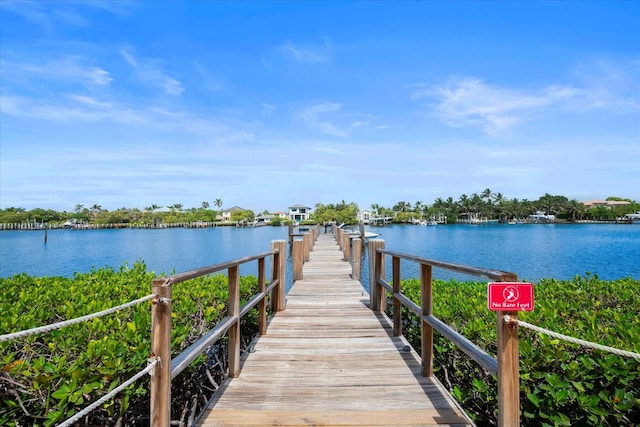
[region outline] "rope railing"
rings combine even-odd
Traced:
[[[128,380],[82,410],[57,426],[60,427],[69,427],[86,415],[98,407],[112,398],[117,394],[146,374],[149,373],[153,376],[153,370],[160,361],[159,357],[149,358],[147,367],[139,372]]]
[[[583,340],[572,337],[545,329],[520,320],[515,320],[506,315],[504,318],[505,323],[517,323],[518,325],[549,336],[585,347],[603,351],[622,356],[640,360],[640,354],[611,347]]]
[[[142,302],[156,298],[156,294],[151,294],[130,302],[95,313],[80,317],[43,326],[8,334],[0,335],[0,342],[3,342],[23,337],[41,333],[48,332],[90,320],[108,315],[129,307],[142,303]]]

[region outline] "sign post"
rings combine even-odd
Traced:
[[[519,361],[517,317],[519,311],[532,311],[534,307],[533,288],[532,283],[508,282],[488,283],[487,304],[489,310],[497,312],[498,341],[497,349],[498,371],[498,427],[516,427],[520,425],[519,409],[520,405],[519,396],[520,391],[519,384]],[[506,324],[504,320],[507,314],[516,322]]]

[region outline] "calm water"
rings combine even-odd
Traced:
[[[608,280],[629,276],[640,280],[640,225],[603,225],[599,224],[567,225],[550,224],[520,225],[495,224],[479,226],[453,225],[429,227],[405,226],[371,227],[366,230],[382,234],[387,249],[454,263],[514,272],[523,280],[537,281],[542,278],[572,279],[575,275],[596,274],[601,278]],[[270,240],[287,239],[287,227],[268,227],[237,229],[231,226],[205,229],[169,229],[147,230],[132,229],[75,231],[50,229],[46,245],[43,231],[0,231],[0,278],[24,272],[39,276],[72,276],[74,272],[86,272],[94,268],[109,266],[116,268],[126,263],[130,265],[142,259],[149,269],[159,274],[183,271],[268,251]],[[412,263],[402,263],[403,277],[417,277],[417,266]],[[440,278],[473,279],[434,270],[434,276]],[[255,274],[248,265],[240,274]],[[367,283],[367,267],[363,271],[363,282]]]

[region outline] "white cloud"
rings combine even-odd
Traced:
[[[410,97],[415,100],[422,99],[428,96],[436,101],[434,111],[445,123],[452,127],[479,126],[488,134],[494,134],[510,127],[526,119],[530,114],[573,97],[579,92],[575,88],[564,86],[551,86],[542,89],[529,91],[489,85],[476,78],[459,78],[450,80],[447,84],[414,92]]]
[[[342,109],[342,104],[331,102],[320,102],[306,107],[298,114],[298,118],[304,122],[308,126],[314,129],[329,135],[340,137],[344,137],[348,136],[348,131],[339,127],[327,119],[325,117]]]
[[[165,93],[175,96],[180,96],[185,89],[179,81],[165,74],[160,69],[160,67],[156,60],[143,58],[143,59],[136,58],[129,52],[123,49],[120,52],[125,61],[133,68],[138,78],[143,81],[150,84],[161,87]]]
[[[330,57],[330,48],[327,40],[325,38],[321,44],[305,44],[299,43],[295,44],[289,40],[282,44],[279,48],[283,53],[286,56],[293,59],[298,62],[308,64],[328,62]]]
[[[83,59],[75,56],[62,56],[47,60],[39,64],[29,62],[7,61],[3,61],[0,63],[2,70],[3,79],[14,81],[29,79],[41,79],[51,81],[65,81],[80,84],[87,84],[101,86],[108,86],[113,80],[109,72],[100,67],[86,64]]]
[[[133,3],[130,1],[77,1],[53,2],[37,1],[15,1],[3,0],[0,4],[0,8],[8,12],[14,13],[23,17],[26,21],[39,27],[48,33],[52,33],[57,27],[66,25],[80,27],[88,27],[92,24],[84,15],[85,9],[95,9],[115,15],[120,16],[124,16],[128,14]]]
[[[452,127],[479,126],[488,134],[492,135],[526,121],[538,118],[551,110],[576,114],[585,113],[596,109],[619,113],[637,112],[640,108],[640,65],[638,61],[616,62],[610,60],[598,59],[585,62],[572,71],[571,84],[553,84],[538,88],[513,88],[485,83],[481,78],[465,77],[452,78],[446,83],[427,87],[423,84],[418,84],[411,87],[414,92],[409,96],[413,100],[428,100],[433,113],[448,125]]]
[[[587,109],[608,109],[620,112],[629,111],[637,111],[640,107],[640,60],[618,61],[602,58],[585,61],[577,66],[572,71],[572,75],[576,78],[583,88],[581,98],[575,103],[574,108]]]
[[[263,114],[268,114],[273,112],[276,108],[276,106],[271,104],[265,103],[261,103],[262,111]]]
[[[72,94],[67,94],[55,99],[47,100],[11,95],[3,95],[0,99],[0,113],[9,115],[57,123],[110,123],[131,126],[143,127],[149,131],[181,132],[186,134],[215,136],[217,141],[222,142],[244,140],[249,140],[253,138],[253,132],[251,126],[241,123],[228,123],[221,119],[213,120],[187,111],[175,110],[154,106],[137,107],[132,105],[110,101],[105,101],[84,95]]]

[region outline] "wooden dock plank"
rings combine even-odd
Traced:
[[[394,337],[387,317],[368,309],[368,297],[359,282],[351,279],[350,264],[342,260],[342,254],[332,236],[321,234],[303,269],[303,279],[296,282],[287,295],[286,310],[278,313],[270,320],[266,335],[259,338],[242,361],[240,376],[226,382],[208,407],[198,425],[203,427],[224,426],[298,426],[302,425],[343,426],[468,426],[473,424],[458,406],[437,379],[420,377],[420,360],[402,337]]]

